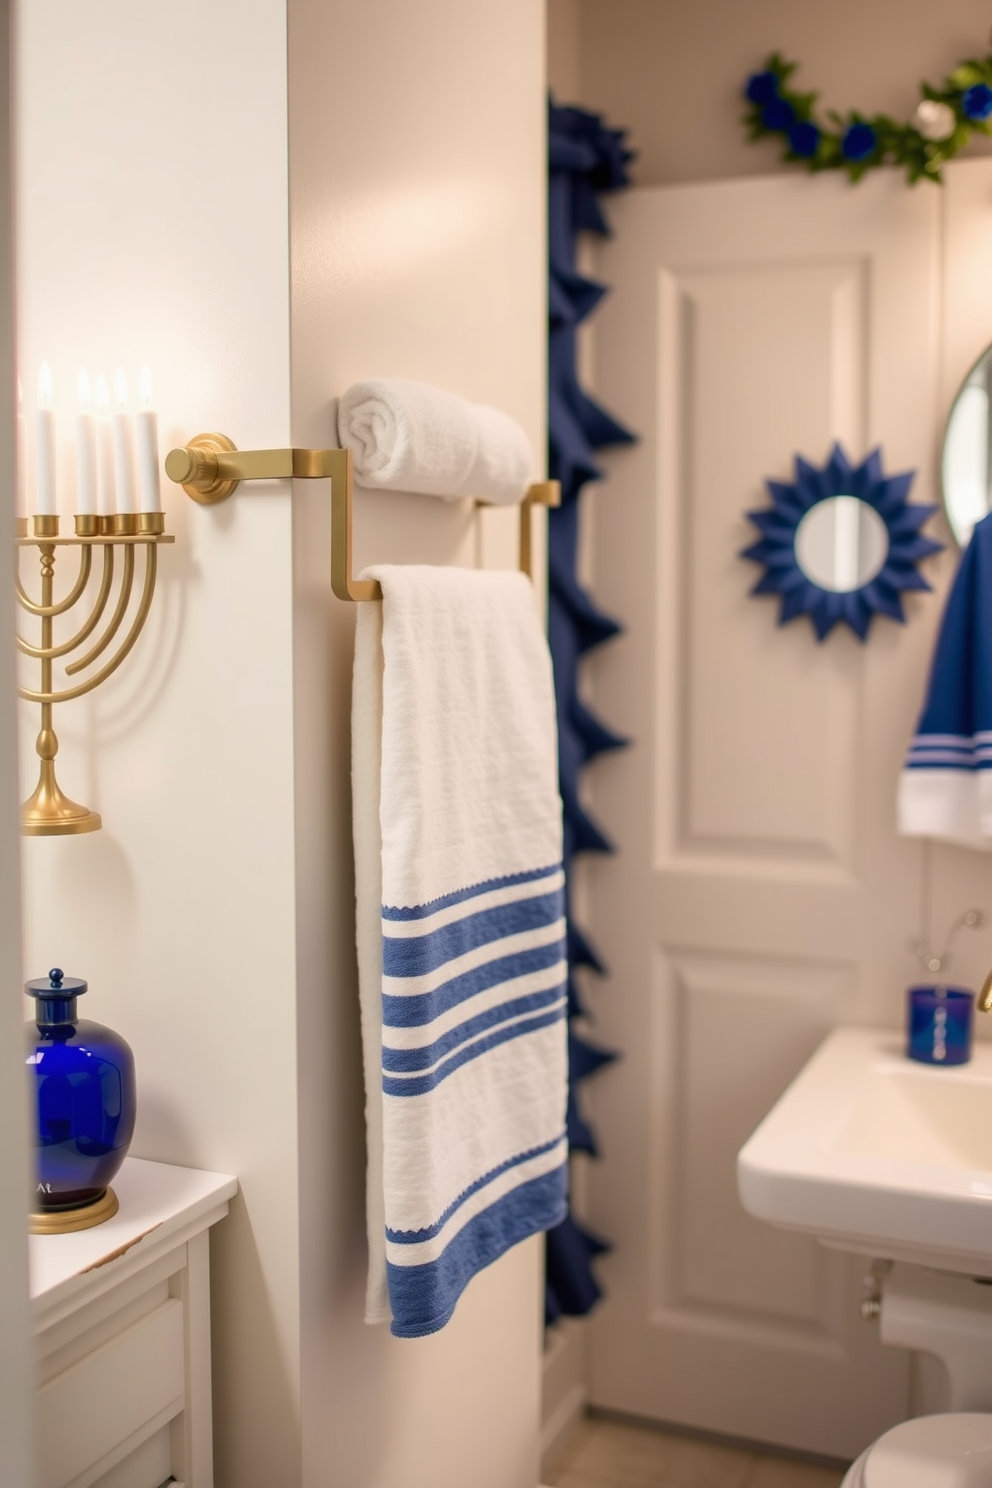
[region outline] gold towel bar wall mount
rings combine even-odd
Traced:
[[[293,448],[240,452],[227,436],[210,432],[196,436],[186,446],[171,450],[165,460],[166,474],[199,504],[212,505],[228,499],[241,481],[295,478],[329,480],[331,484],[331,588],[341,601],[362,601],[382,598],[379,582],[352,578],[353,484],[353,460],[350,450]],[[557,480],[531,484],[520,505],[520,570],[532,577],[532,545],[531,516],[534,506],[558,507],[561,493]]]

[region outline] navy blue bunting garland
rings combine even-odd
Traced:
[[[635,438],[580,388],[576,370],[576,328],[594,310],[607,289],[576,271],[576,248],[579,232],[609,233],[597,196],[628,185],[625,131],[606,128],[599,116],[576,108],[549,105],[549,474],[561,482],[563,504],[549,515],[549,639],[554,668],[559,737],[559,779],[564,811],[569,1019],[569,1094],[567,1127],[570,1150],[597,1155],[596,1140],[578,1105],[577,1084],[618,1056],[577,1035],[572,1021],[585,1015],[574,976],[578,966],[604,973],[600,958],[571,916],[568,872],[576,852],[613,852],[613,846],[581,805],[578,786],[580,769],[598,755],[627,743],[592,714],[578,695],[578,664],[582,655],[621,631],[618,622],[602,612],[576,579],[579,495],[585,482],[602,477],[594,453],[607,446],[631,442]],[[547,1236],[546,1318],[549,1323],[561,1316],[587,1314],[601,1294],[590,1262],[610,1247],[569,1216]]]

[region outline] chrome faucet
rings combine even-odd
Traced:
[[[958,917],[950,927],[944,949],[938,954],[932,953],[928,940],[921,938],[910,941],[909,946],[925,971],[932,974],[947,970],[951,962],[951,953],[956,936],[961,929],[984,929],[989,923],[989,917],[981,910],[973,907]],[[992,969],[990,969],[976,1000],[978,1010],[986,1013],[992,1011]]]

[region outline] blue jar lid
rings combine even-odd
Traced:
[[[73,998],[86,992],[89,984],[82,979],[65,976],[62,970],[56,967],[50,971],[48,977],[29,980],[24,985],[25,993],[37,998],[54,999],[61,997]]]

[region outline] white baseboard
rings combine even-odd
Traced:
[[[541,1459],[546,1463],[558,1454],[584,1417],[587,1394],[584,1384],[574,1384],[544,1424],[541,1433]]]
[[[571,1437],[579,1428],[584,1416],[587,1399],[586,1366],[585,1360],[587,1328],[586,1319],[562,1318],[546,1335],[543,1367],[542,1400],[541,1460],[543,1474],[547,1476],[563,1455]]]

